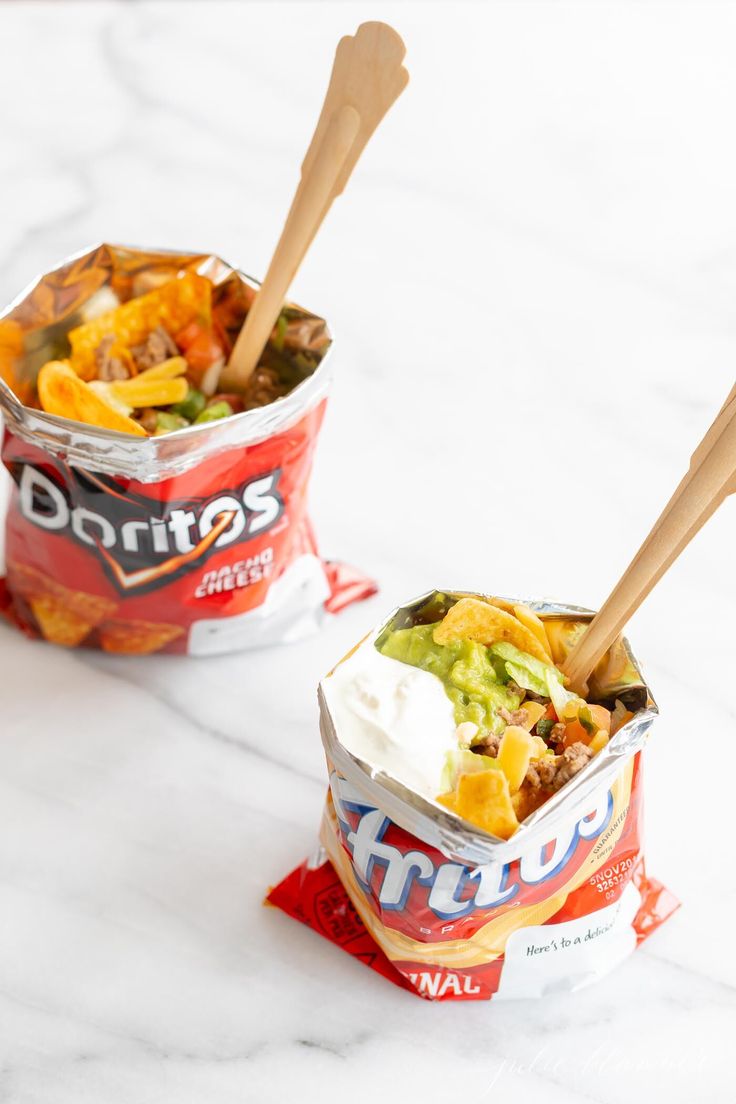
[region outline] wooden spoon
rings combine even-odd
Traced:
[[[408,82],[408,73],[402,66],[405,48],[400,36],[387,24],[370,22],[361,25],[354,36],[346,36],[338,43],[330,81],[318,123],[301,167],[301,178],[281,235],[262,285],[254,300],[223,375],[222,385],[229,390],[242,391],[256,366],[280,313],[289,287],[333,201],[343,190],[369,138]]]
[[[624,574],[563,665],[573,691],[584,697],[587,678],[654,586],[719,506],[736,488],[736,385],[718,416],[693,454],[689,470]]]

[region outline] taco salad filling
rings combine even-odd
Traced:
[[[321,355],[304,339],[304,319],[285,307],[258,366],[241,394],[219,390],[220,373],[227,362],[238,328],[233,328],[227,303],[213,303],[213,284],[204,276],[188,271],[123,302],[109,286],[94,294],[83,310],[81,322],[69,329],[38,373],[36,388],[28,403],[51,414],[140,437],[159,436],[262,407],[286,395],[316,367]]]
[[[341,744],[372,767],[384,771],[408,787],[495,836],[507,840],[520,823],[587,766],[632,714],[618,700],[612,708],[584,700],[566,689],[564,673],[556,663],[545,622],[528,607],[503,600],[462,597],[439,620],[388,630],[376,640],[368,639],[323,682],[323,689]]]

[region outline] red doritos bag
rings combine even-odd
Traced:
[[[293,306],[294,331],[303,334],[316,365],[285,397],[260,408],[166,436],[139,438],[55,417],[24,404],[32,401],[31,377],[45,360],[58,355],[55,349],[90,296],[110,286],[124,302],[142,274],[161,280],[189,270],[207,276],[213,285],[213,315],[237,331],[253,295],[253,284],[217,258],[100,246],[41,278],[0,320],[0,397],[5,423],[2,457],[13,479],[6,533],[7,574],[0,599],[7,613],[25,631],[61,645],[99,647],[110,652],[140,654],[163,651],[204,655],[294,640],[314,630],[325,616],[375,591],[375,584],[356,570],[320,560],[307,514],[307,487],[326,402],[329,337],[324,321]]]

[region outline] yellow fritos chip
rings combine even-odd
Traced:
[[[151,380],[171,379],[185,374],[189,368],[186,359],[181,356],[173,356],[159,364],[153,366],[138,373],[135,379],[139,382]]]
[[[508,781],[509,789],[512,794],[517,792],[520,788],[528,769],[530,761],[537,748],[536,739],[523,727],[516,725],[508,725],[504,731],[498,750],[497,761]]]
[[[73,368],[84,380],[95,376],[95,353],[102,339],[110,333],[115,334],[116,342],[128,348],[144,343],[149,335],[159,324],[173,337],[192,322],[198,321],[209,327],[211,320],[211,282],[206,278],[190,272],[179,278],[171,280],[154,290],[127,302],[70,331],[68,337],[71,344],[71,360]]]
[[[455,793],[438,796],[438,802],[465,819],[500,839],[508,839],[516,830],[519,824],[512,802],[508,781],[504,773],[498,770],[487,770],[478,772],[466,773],[459,776]]]
[[[113,619],[107,621],[99,627],[99,635],[101,646],[105,651],[120,654],[150,654],[159,650],[182,634],[184,630],[180,626],[166,623],[156,623],[140,620]]]
[[[521,604],[514,606],[513,611],[519,621],[534,634],[547,654],[547,661],[551,663],[552,659],[551,651],[545,628],[544,623],[538,615],[526,605]]]
[[[112,395],[117,399],[133,408],[167,405],[180,402],[186,397],[188,390],[188,385],[186,380],[182,378],[143,378],[139,376],[131,379],[120,381],[114,381],[109,385]]]
[[[492,596],[494,597],[483,598],[482,600],[503,610],[508,613],[513,614],[515,608],[513,603],[503,598]]]
[[[41,407],[46,412],[80,422],[139,436],[147,436],[143,427],[105,402],[90,386],[77,376],[66,361],[50,361],[43,366],[38,375],[37,388]]]
[[[452,607],[434,629],[434,641],[440,645],[458,639],[471,639],[488,646],[501,641],[506,641],[543,662],[548,663],[550,658],[534,634],[515,617],[498,607],[474,598],[462,598]]]

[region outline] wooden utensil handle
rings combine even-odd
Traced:
[[[564,669],[575,692],[584,694],[586,680],[596,664],[622,630],[629,619],[662,576],[722,502],[734,489],[736,466],[736,417],[730,417],[708,453],[700,458],[699,463],[643,544],[629,567],[564,664]]]
[[[345,36],[338,44],[328,87],[320,116],[302,166],[301,180],[276,252],[233,350],[223,376],[223,383],[236,391],[244,390],[275,325],[291,281],[336,196],[341,193],[367,142],[408,81],[408,74],[402,65],[405,48],[400,36],[388,25],[376,21],[361,24],[354,36]],[[327,168],[319,163],[333,146],[340,149],[339,161]],[[319,186],[311,180],[316,170]]]
[[[736,414],[736,384],[735,384],[715,419],[692,455],[689,469],[683,477],[652,529],[652,533],[660,527],[663,521],[690,481],[694,473],[708,454],[713,444],[728,423]]]
[[[255,299],[233,349],[231,360],[235,362],[255,363],[269,338],[275,318],[280,311],[293,277],[331,202],[333,190],[360,127],[360,116],[352,106],[345,105],[334,112],[316,153],[306,180],[302,179],[293,200],[288,216],[261,289]]]

